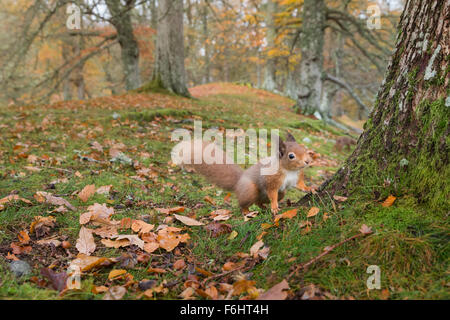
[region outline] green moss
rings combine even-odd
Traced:
[[[157,93],[169,95],[175,95],[174,93],[166,89],[163,84],[159,76],[153,80],[145,84],[141,87],[137,89],[131,91],[131,93]]]

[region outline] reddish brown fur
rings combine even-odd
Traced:
[[[278,203],[285,195],[287,187],[297,187],[305,191],[311,191],[304,183],[302,169],[308,166],[312,161],[311,153],[305,148],[297,143],[292,135],[288,134],[287,142],[283,142],[280,138],[279,149],[280,154],[278,171],[272,175],[261,175],[261,169],[263,164],[260,162],[243,171],[237,164],[208,164],[204,163],[187,165],[196,171],[218,186],[228,190],[233,190],[237,196],[242,212],[248,212],[250,206],[256,204],[263,208],[265,203],[271,203],[271,211],[276,214],[279,210]],[[226,158],[226,154],[216,146],[215,152],[222,152],[224,161]],[[294,159],[289,158],[290,153],[294,155]],[[203,149],[209,145],[203,144]],[[295,174],[297,178],[297,182],[293,177]]]

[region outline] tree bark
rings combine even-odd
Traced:
[[[117,32],[117,36],[121,50],[121,54],[124,76],[125,74],[125,84],[126,90],[131,90],[139,88],[141,86],[141,82],[139,64],[139,48],[138,43],[134,35],[130,12],[128,7],[121,4],[120,0],[106,0],[106,3],[111,14],[111,21]]]
[[[326,15],[326,6],[324,0],[305,0],[303,6],[302,31],[300,42],[301,52],[301,59],[299,77],[300,83],[297,106],[296,105],[297,112],[309,115],[319,112],[323,119],[324,115],[320,111],[323,81],[322,79],[323,63],[324,30]]]
[[[354,151],[345,164],[336,174],[320,188],[319,195],[344,195],[369,193],[377,198],[382,198],[389,194],[400,195],[406,194],[414,196],[418,201],[434,209],[448,210],[450,189],[449,142],[450,92],[449,84],[450,30],[450,0],[407,0],[401,19],[395,52],[389,65],[385,80],[379,91],[376,104]]]
[[[204,70],[203,83],[209,83],[211,80],[210,73],[211,75],[210,68],[210,47],[208,42],[209,40],[208,16],[208,7],[207,0],[204,0],[202,11],[203,38],[204,48]]]
[[[156,56],[155,66],[153,76],[153,81],[162,87],[176,94],[184,96],[190,96],[186,83],[184,39],[183,14],[183,0],[161,0],[159,3],[159,19],[157,35]]]
[[[274,17],[277,8],[276,4],[274,0],[268,0],[266,7],[265,18],[266,29],[267,49],[270,50],[274,48],[275,46],[276,31]],[[275,59],[267,54],[267,59],[264,68],[264,79],[263,83],[262,88],[269,91],[275,91],[276,87],[275,72],[276,72],[275,65]]]

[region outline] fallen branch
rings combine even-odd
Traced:
[[[300,264],[296,266],[286,279],[288,280],[295,274],[299,271],[303,269],[305,269],[317,261],[321,258],[329,253],[336,248],[352,240],[368,235],[372,233],[372,230],[365,225],[363,225],[360,230],[360,233],[355,235],[340,242],[334,245],[325,248],[323,252],[317,256],[305,263]]]

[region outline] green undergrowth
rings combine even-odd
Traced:
[[[192,239],[178,252],[156,251],[149,261],[127,269],[137,282],[145,279],[175,283],[166,296],[154,296],[159,299],[177,299],[184,289],[183,284],[192,268],[187,268],[181,273],[150,274],[146,271],[152,265],[170,270],[177,259],[189,257],[192,265],[216,274],[223,273],[222,266],[240,252],[248,253],[263,231],[267,232],[262,239],[270,249],[270,254],[243,275],[256,282],[257,288],[267,289],[289,276],[295,264],[307,262],[322,253],[324,249],[358,233],[363,223],[373,229],[373,234],[346,242],[288,280],[293,294],[310,283],[338,298],[378,299],[388,297],[392,299],[448,299],[448,221],[444,212],[426,206],[407,190],[396,189],[395,185],[384,187],[382,183],[364,184],[366,177],[362,176],[361,189],[366,191],[341,203],[328,199],[316,199],[313,205],[321,209],[315,217],[306,218],[309,207],[299,207],[297,216],[289,220],[281,219],[279,225],[263,230],[262,224],[274,224],[270,211],[252,207],[259,214],[254,218],[245,222],[234,196],[225,202],[226,192],[212,186],[201,177],[171,165],[170,152],[173,146],[170,133],[177,128],[193,129],[193,120],[203,120],[203,128],[280,129],[281,137],[289,130],[298,141],[321,155],[324,165],[306,170],[306,183],[319,185],[336,171],[350,153],[333,151],[335,139],[345,133],[309,118],[299,117],[290,108],[292,101],[250,88],[234,86],[226,93],[205,94],[194,100],[156,94],[135,94],[136,104],[129,96],[115,97],[120,103],[111,107],[94,99],[69,108],[61,106],[38,106],[15,109],[10,107],[0,109],[0,199],[12,193],[29,200],[31,204],[16,202],[8,204],[0,212],[0,299],[102,299],[91,292],[92,286],[119,285],[123,282],[110,283],[107,278],[111,267],[83,277],[82,290],[68,293],[61,297],[53,290],[40,288],[31,277],[41,278],[39,269],[54,264],[56,272],[64,271],[77,252],[74,247],[80,230],[79,217],[90,204],[103,203],[115,208],[114,220],[126,217],[145,220],[156,225],[163,224],[166,216],[153,209],[185,206],[184,215],[193,215],[199,220],[218,209],[232,210],[233,217],[226,221],[237,234],[235,238],[229,239],[229,234],[213,237],[202,227],[185,228]],[[8,271],[6,255],[12,242],[17,240],[18,233],[29,228],[35,216],[56,216],[56,225],[51,233],[72,243],[71,258],[61,250],[54,252],[34,247],[31,254],[18,256],[32,265],[32,275],[18,280]],[[124,144],[122,152],[145,168],[156,168],[158,177],[136,180],[137,170],[130,164],[110,161],[108,145]],[[77,210],[64,213],[54,213],[55,206],[36,202],[33,197],[37,191],[46,191],[67,199]],[[113,192],[108,195],[94,194],[85,204],[75,194],[88,184],[99,186],[112,185]],[[369,265],[378,265],[381,271],[381,290],[367,290],[366,282],[369,275],[366,271]],[[289,204],[300,200],[305,193],[291,189],[281,204],[282,212],[290,209]],[[94,255],[106,257],[119,257],[125,249],[108,249],[100,245]],[[391,207],[382,207],[381,203],[390,193],[398,197]],[[45,159],[40,163],[28,163],[25,155],[33,155]],[[141,293],[130,290],[125,299],[142,298]],[[97,142],[104,147],[104,152],[92,151],[92,142]],[[27,165],[39,168],[39,172],[26,170]],[[152,101],[149,108],[142,107],[144,101]],[[180,222],[172,222],[173,226],[184,227]],[[309,230],[305,225],[306,220],[311,223]],[[68,180],[53,184],[56,179]]]

